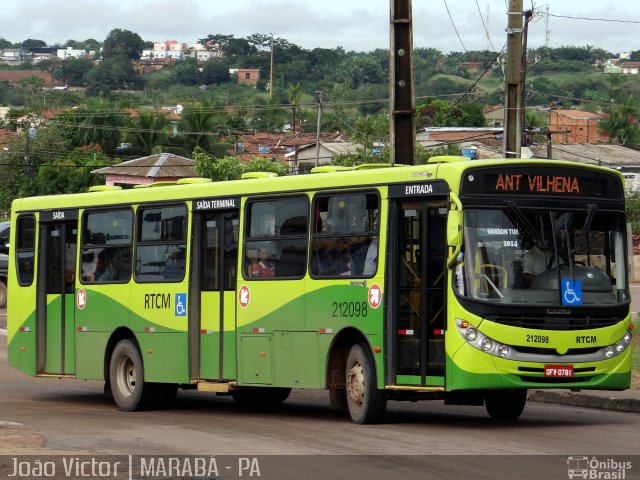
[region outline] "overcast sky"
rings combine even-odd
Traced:
[[[130,29],[149,41],[172,39],[191,43],[210,34],[220,33],[243,37],[256,33],[273,33],[307,49],[318,47],[331,48],[341,46],[347,50],[368,51],[377,48],[389,48],[389,0],[96,0],[0,0],[0,36],[12,42],[19,42],[29,38],[41,39],[49,44],[62,43],[69,39],[82,40],[92,38],[103,41],[112,28]],[[414,47],[434,47],[446,53],[453,51],[493,49],[500,50],[506,41],[506,0],[413,0]],[[532,5],[543,14],[548,6],[550,15],[622,20],[632,23],[567,19],[549,16],[550,47],[591,45],[614,52],[640,50],[640,0],[601,1],[595,0],[545,0]],[[546,19],[542,14],[530,26],[529,47],[545,45]],[[483,24],[487,22],[487,8],[490,45]],[[531,0],[524,0],[525,10],[532,7]]]

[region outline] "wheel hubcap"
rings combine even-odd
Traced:
[[[119,391],[125,396],[130,396],[135,389],[136,384],[137,372],[136,367],[130,357],[126,356],[119,360],[117,368],[117,382]]]
[[[362,407],[364,400],[364,394],[365,390],[363,369],[360,363],[357,363],[352,366],[347,375],[347,394],[352,403],[356,405],[359,409]]]

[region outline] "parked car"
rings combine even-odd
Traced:
[[[6,306],[7,298],[7,282],[8,268],[9,258],[7,254],[0,254],[0,308],[4,308]]]
[[[11,223],[9,220],[4,222],[0,222],[0,254],[8,254],[9,252],[10,227]]]

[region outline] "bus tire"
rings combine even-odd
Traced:
[[[151,406],[153,402],[157,400],[158,389],[156,384],[145,383],[142,358],[138,349],[134,342],[128,338],[118,342],[113,351],[110,361],[110,376],[109,381],[113,398],[120,409],[127,411],[143,410]]]
[[[0,280],[0,308],[4,308],[6,306],[7,300],[7,286],[4,280]]]
[[[492,419],[501,422],[512,422],[518,419],[524,410],[527,396],[527,389],[519,390],[498,390],[486,392],[484,398],[485,408]]]
[[[288,398],[291,392],[292,388],[264,387],[259,387],[253,388],[231,390],[230,393],[233,399],[239,404],[252,405],[268,404],[270,405],[282,403]]]
[[[346,369],[346,393],[348,410],[353,422],[359,424],[377,423],[383,418],[386,408],[387,396],[385,391],[377,388],[375,365],[367,345],[362,342],[351,347],[347,360]]]

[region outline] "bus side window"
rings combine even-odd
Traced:
[[[315,200],[314,208],[316,219],[312,242],[311,274],[320,277],[348,276],[353,277],[371,277],[377,272],[379,199],[376,193],[341,193],[337,195],[319,195]]]
[[[32,284],[34,278],[35,244],[35,220],[33,216],[20,216],[17,221],[16,243],[17,261],[16,263],[18,276],[18,281],[21,286],[28,286]]]

